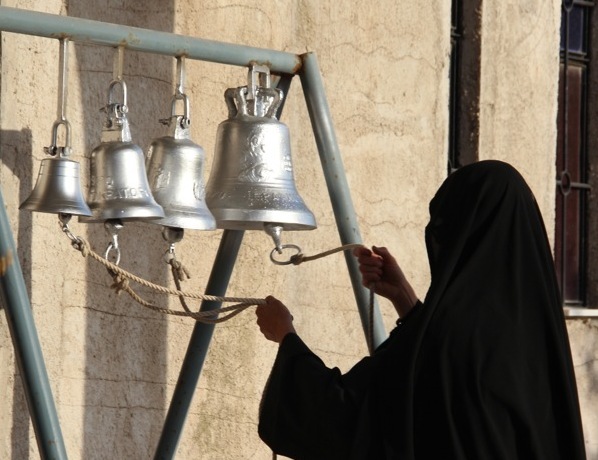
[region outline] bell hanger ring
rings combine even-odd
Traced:
[[[109,85],[108,92],[108,106],[115,105],[118,112],[125,114],[128,112],[127,97],[127,87],[125,82],[122,78],[118,78],[112,80]],[[115,102],[115,98],[114,93],[117,86],[121,86],[122,96],[122,103]]]
[[[50,147],[44,147],[44,152],[49,155],[55,157],[66,157],[70,156],[72,150],[71,145],[71,126],[67,119],[63,119],[54,121],[52,128],[52,139]],[[65,146],[58,146],[58,128],[62,125],[65,129]]]

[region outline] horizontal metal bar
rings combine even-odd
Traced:
[[[588,183],[575,182],[571,182],[570,185],[570,189],[575,189],[590,190],[592,189],[591,185],[587,184]],[[562,181],[561,180],[557,180],[557,186],[561,186],[562,185]]]
[[[56,15],[8,7],[0,7],[0,31],[10,32],[56,39],[67,38],[71,41],[111,47],[121,46],[131,50],[174,56],[185,56],[190,59],[240,66],[248,66],[253,62],[268,66],[272,72],[292,74],[296,74],[301,66],[301,57],[295,54],[279,51],[202,39],[170,33],[79,18]]]

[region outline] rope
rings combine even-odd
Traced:
[[[290,257],[289,262],[294,265],[298,265],[304,262],[309,261],[316,260],[341,251],[350,250],[364,246],[361,244],[355,243],[351,243],[311,256],[306,256],[300,252],[297,254]],[[368,321],[367,337],[366,337],[368,348],[372,355],[374,351],[374,293],[373,286],[369,286],[369,298]]]
[[[172,274],[177,290],[181,291],[181,282],[192,277],[188,271],[176,258],[173,250],[169,255],[170,257],[167,263],[171,265],[171,270]],[[179,296],[179,300],[184,310],[191,314],[191,311],[188,306],[183,296]]]
[[[116,293],[125,292],[139,304],[154,311],[175,316],[186,316],[200,322],[212,324],[220,323],[232,318],[251,306],[267,304],[265,299],[215,296],[204,294],[191,293],[182,291],[180,281],[190,277],[188,270],[173,256],[168,262],[171,266],[176,289],[167,288],[150,282],[125,270],[93,251],[86,240],[71,233],[68,227],[64,226],[63,230],[71,240],[73,248],[81,252],[83,257],[90,257],[104,266],[113,279],[111,288],[115,289]],[[129,285],[130,280],[161,293],[178,297],[185,311],[179,311],[153,305],[142,298]],[[340,247],[311,256],[306,256],[300,253],[290,258],[294,266],[307,261],[316,260],[335,253],[360,247],[362,244],[347,244]],[[185,298],[200,300],[220,302],[236,302],[235,305],[196,312],[191,311],[186,303]],[[373,292],[370,292],[370,330],[372,329],[373,315]],[[371,350],[372,338],[372,332],[368,332],[368,344]],[[226,312],[224,316],[219,315]]]
[[[265,299],[214,296],[205,294],[190,293],[180,290],[179,280],[184,276],[188,276],[188,272],[184,269],[180,263],[171,264],[174,272],[177,289],[172,289],[152,283],[125,270],[101,256],[92,250],[88,242],[80,236],[73,240],[73,247],[81,252],[83,257],[90,257],[106,267],[114,282],[111,286],[118,294],[123,291],[130,295],[139,304],[149,309],[169,315],[190,317],[200,322],[214,324],[228,320],[253,305],[262,305],[266,303]],[[185,312],[156,306],[144,300],[129,285],[129,280],[154,290],[158,292],[179,297],[179,299],[189,298],[194,299],[221,302],[237,302],[236,305],[197,312],[193,312],[184,304]],[[224,316],[218,317],[221,313],[231,312]]]
[[[338,252],[355,249],[364,245],[356,243],[352,243],[350,244],[346,244],[337,248],[332,249],[315,255],[310,256],[306,256],[301,253],[296,254],[290,258],[290,262],[294,265],[298,265],[304,262],[309,261],[316,260]]]
[[[264,299],[213,296],[202,294],[189,293],[182,291],[180,282],[186,279],[190,279],[190,275],[187,269],[173,255],[168,262],[171,266],[172,273],[177,289],[172,289],[152,283],[121,268],[93,251],[85,239],[73,235],[65,224],[63,230],[71,240],[73,247],[81,252],[83,257],[89,256],[106,267],[114,281],[111,286],[118,294],[123,291],[128,294],[141,305],[151,310],[170,315],[190,317],[200,322],[212,324],[223,322],[237,315],[249,307],[255,305],[262,305],[266,303]],[[156,306],[144,300],[129,285],[129,279],[159,292],[179,297],[180,302],[185,311],[179,311]],[[300,252],[290,258],[289,263],[298,265],[304,262],[316,260],[342,251],[351,250],[363,245],[356,243],[348,244],[311,256],[306,256]],[[237,304],[206,311],[195,312],[191,311],[185,302],[185,298],[224,302],[241,302]],[[370,354],[373,354],[374,290],[370,287],[368,326],[367,339]],[[272,450],[272,459],[276,460],[278,458],[276,453]],[[218,315],[227,312],[231,312],[223,316]],[[274,260],[271,255],[273,262],[280,264]]]

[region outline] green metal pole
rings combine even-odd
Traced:
[[[181,369],[154,458],[156,460],[165,460],[174,458],[184,425],[209,347],[215,325],[197,322],[194,328]],[[217,296],[225,295],[243,237],[245,231],[235,230],[225,230],[222,237],[209,280],[206,287],[206,294]],[[220,307],[221,303],[213,301],[203,301],[199,311],[209,311]]]
[[[66,452],[44,360],[33,318],[32,311],[7,214],[0,188],[0,293],[11,335],[20,372],[41,458],[55,460],[67,459]]]
[[[342,244],[362,243],[360,232],[336,137],[315,52],[302,55],[303,65],[299,74],[319,153],[321,162],[339,233]],[[354,256],[345,252],[345,257],[366,338],[369,337],[370,322],[369,317],[369,292],[361,283],[361,276],[357,262]],[[372,340],[374,348],[387,337],[376,300],[374,303],[373,334]]]

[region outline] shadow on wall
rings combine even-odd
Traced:
[[[82,458],[152,458],[161,433],[168,404],[165,395],[167,380],[167,322],[163,315],[144,309],[125,294],[118,296],[110,287],[112,280],[102,266],[88,257],[86,278],[85,333],[85,385],[84,392]],[[173,91],[174,61],[172,57],[125,51],[123,76],[128,90],[128,115],[133,141],[145,151],[152,139],[165,134],[157,119],[165,117]],[[82,162],[82,171],[89,171],[89,154],[100,142],[103,115],[97,111],[108,103],[108,87],[112,77],[115,48],[76,44],[75,53],[79,68],[73,78],[79,78],[83,110],[82,121],[86,158]],[[116,2],[102,1],[70,2],[67,8],[69,16],[170,32],[174,30],[174,2],[161,0]],[[162,257],[167,245],[160,235],[161,226],[144,223],[126,223],[119,237],[122,254],[121,264],[123,268],[157,284],[166,285],[170,274]],[[103,254],[111,239],[101,224],[86,224],[87,238],[96,252]],[[153,298],[146,292],[140,292],[149,302],[164,305],[165,298]]]
[[[19,189],[18,204],[22,203],[30,195],[33,185],[33,169],[31,160],[32,154],[32,134],[30,129],[23,129],[19,131],[13,130],[5,130],[0,132],[0,157],[3,163],[19,181]],[[20,375],[15,375],[13,387],[13,399],[11,437],[12,460],[25,460],[29,458],[29,434],[30,420],[27,403]],[[31,299],[31,283],[32,215],[28,212],[18,212],[18,233],[14,237],[28,295]],[[15,372],[19,372],[18,367]]]

